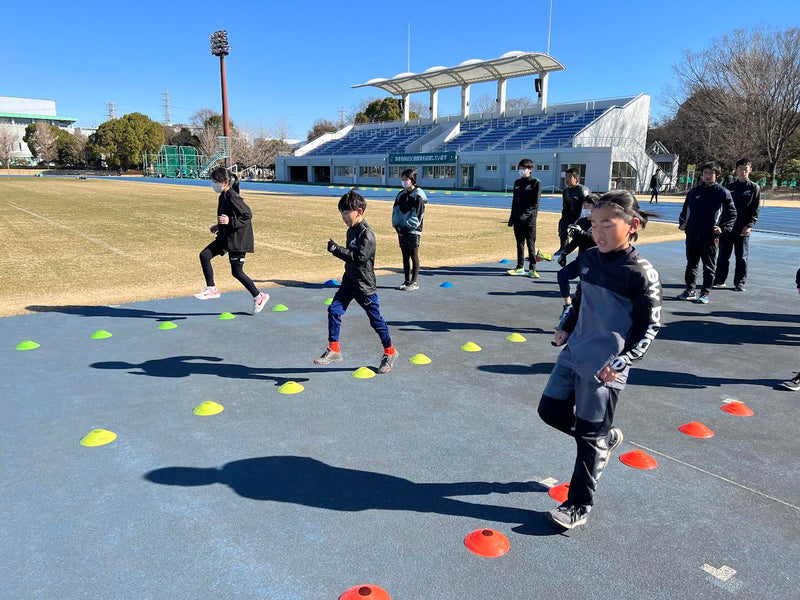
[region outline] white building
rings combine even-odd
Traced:
[[[71,133],[75,132],[73,126],[77,118],[58,116],[55,101],[38,99],[0,96],[0,127],[9,128],[16,137],[12,160],[22,160],[33,163],[33,157],[27,145],[23,140],[25,129],[30,123],[42,122],[55,125]]]

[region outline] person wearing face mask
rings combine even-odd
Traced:
[[[540,276],[535,267],[537,257],[549,260],[549,256],[535,252],[536,228],[536,222],[541,195],[541,188],[540,181],[532,176],[533,162],[529,159],[521,159],[518,164],[519,179],[514,182],[511,211],[508,222],[508,227],[513,227],[516,242],[517,256],[516,267],[507,271],[508,275],[528,275],[532,278],[539,278]],[[526,244],[528,252],[529,270],[525,272],[524,265]]]
[[[580,275],[579,259],[584,250],[597,246],[592,234],[591,214],[592,209],[599,198],[598,194],[589,194],[584,200],[580,217],[575,223],[567,226],[567,233],[570,239],[564,249],[556,253],[558,263],[561,268],[557,274],[557,279],[560,291],[563,298],[563,307],[559,322],[563,320],[566,314],[570,310],[572,303],[570,280],[577,279]],[[567,265],[567,257],[574,249],[578,249],[578,257]]]
[[[235,174],[231,173],[224,167],[218,167],[212,171],[210,176],[213,190],[219,194],[217,212],[217,223],[209,228],[215,239],[200,253],[199,257],[207,287],[193,296],[201,300],[220,298],[220,293],[215,284],[211,259],[228,253],[233,277],[239,281],[253,295],[254,305],[253,314],[261,312],[269,299],[269,295],[258,290],[253,282],[243,269],[246,253],[254,253],[254,238],[252,224],[252,213],[239,194],[239,179]]]
[[[404,291],[419,290],[418,278],[420,267],[419,253],[420,241],[427,198],[423,190],[417,187],[417,172],[410,168],[404,170],[401,174],[401,182],[403,190],[398,193],[395,200],[392,213],[392,224],[398,235],[399,246],[402,254],[405,282],[397,288]]]

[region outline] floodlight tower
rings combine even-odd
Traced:
[[[225,68],[225,56],[229,54],[230,48],[228,41],[227,30],[219,30],[210,35],[211,54],[220,58],[220,63],[222,102],[223,134],[226,138],[230,138],[229,131],[229,127],[227,97],[226,73]]]

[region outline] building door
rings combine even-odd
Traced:
[[[290,181],[295,182],[308,182],[308,167],[304,166],[289,166]]]
[[[472,189],[474,186],[474,165],[462,165],[461,170],[461,189]]]
[[[330,175],[331,175],[329,166],[313,166],[314,176],[314,182],[321,183],[330,183]]]

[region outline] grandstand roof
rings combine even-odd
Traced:
[[[404,95],[472,84],[551,72],[566,69],[561,63],[547,54],[513,51],[504,54],[498,58],[486,60],[472,59],[463,62],[457,66],[452,67],[434,66],[421,73],[401,73],[389,79],[383,78],[376,78],[351,87],[355,88],[372,86],[380,88],[394,95]]]

